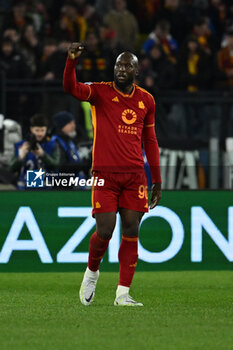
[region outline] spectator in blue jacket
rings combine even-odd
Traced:
[[[176,40],[171,36],[170,31],[170,26],[169,22],[165,20],[160,20],[157,24],[154,31],[153,32],[149,34],[148,38],[144,43],[142,48],[143,52],[149,55],[151,49],[156,43],[156,45],[160,45],[163,49],[165,53],[172,60],[174,60],[178,49],[178,46]]]
[[[25,139],[15,144],[15,154],[11,162],[10,166],[10,170],[17,173],[17,185],[18,189],[23,190],[26,188],[26,180],[27,170],[38,170],[42,169],[48,171],[55,170],[58,166],[60,159],[60,154],[58,146],[55,139],[50,139],[47,135],[48,126],[48,122],[44,115],[39,114],[35,114],[30,120],[30,133],[27,139]]]
[[[60,152],[60,159],[59,170],[60,172],[73,173],[77,174],[82,170],[87,177],[91,164],[90,159],[84,159],[80,156],[76,140],[76,124],[74,118],[72,114],[66,111],[61,111],[53,116],[53,122],[56,129],[54,134],[51,140],[55,140],[59,146]]]

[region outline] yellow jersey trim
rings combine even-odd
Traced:
[[[137,242],[138,241],[138,237],[130,237],[122,235],[122,239],[126,241],[133,242]]]
[[[154,124],[150,124],[146,125],[143,126],[147,127],[152,127],[156,125]]]
[[[92,167],[93,169],[94,159],[95,150],[96,138],[97,121],[96,114],[96,109],[94,105],[91,105],[92,122],[93,128],[93,140],[92,157]]]

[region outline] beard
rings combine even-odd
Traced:
[[[121,89],[123,90],[130,85],[134,84],[133,83],[134,79],[133,77],[129,77],[124,81],[123,82],[118,80],[118,76],[117,78],[116,74],[114,74],[114,81],[117,86]]]

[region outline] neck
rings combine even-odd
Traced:
[[[133,84],[131,84],[123,88],[118,86],[116,82],[115,81],[115,85],[118,90],[125,94],[131,94],[133,90],[134,87]]]

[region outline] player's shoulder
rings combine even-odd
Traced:
[[[136,91],[138,91],[143,97],[144,98],[151,102],[152,104],[153,102],[155,105],[155,101],[153,95],[151,94],[145,89],[135,84]]]

